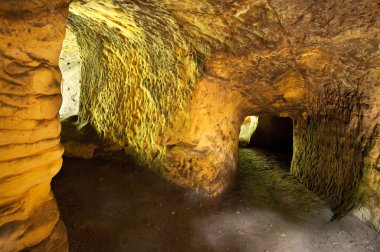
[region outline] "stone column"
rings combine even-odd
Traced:
[[[61,169],[63,148],[60,144],[60,123],[58,115],[58,111],[61,104],[61,75],[58,65],[59,55],[64,37],[68,10],[69,0],[41,0],[35,1],[21,0],[1,2],[0,7],[0,251],[19,251],[27,248],[40,251],[67,250],[67,235],[63,224],[59,219],[59,213],[56,202],[50,188],[51,178]]]
[[[194,91],[189,111],[188,120],[178,121],[174,124],[175,132],[166,140],[167,150],[167,162],[163,172],[164,176],[174,183],[187,187],[194,188],[206,197],[219,195],[234,185],[238,174],[237,171],[239,130],[245,116],[239,109],[241,97],[239,93],[229,90],[230,86],[221,84],[220,80],[206,74],[198,83]]]

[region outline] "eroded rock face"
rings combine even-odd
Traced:
[[[0,251],[18,251],[28,248],[32,250],[47,251],[53,248],[59,250],[67,250],[67,239],[64,225],[59,219],[59,214],[55,200],[50,188],[51,179],[59,170],[61,166],[63,149],[59,143],[60,125],[58,117],[58,112],[61,102],[60,86],[61,76],[58,66],[58,59],[65,32],[68,0],[44,1],[17,1],[1,1],[0,6],[0,135]]]
[[[150,162],[163,152],[162,136],[173,117],[178,117],[177,110],[183,108],[186,104],[198,72],[195,56],[188,44],[182,36],[174,18],[169,14],[164,5],[156,1],[156,5],[147,4],[142,1],[138,3],[122,2],[113,4],[113,1],[81,1],[72,3],[70,8],[69,25],[76,35],[83,62],[81,74],[81,94],[79,121],[90,122],[105,139],[127,146],[132,145],[143,161]]]
[[[253,135],[257,128],[258,124],[258,117],[256,116],[249,116],[245,118],[243,123],[241,126],[239,136],[239,145],[243,147],[247,146],[250,143],[252,135]]]
[[[378,104],[379,10],[377,1],[366,1],[360,4],[354,1],[330,2],[255,1],[159,1],[147,3],[143,1],[81,1],[73,5],[69,24],[76,33],[85,63],[82,73],[83,87],[83,101],[79,119],[91,122],[107,139],[133,148],[141,159],[160,170],[170,180],[178,184],[198,189],[208,195],[217,195],[230,186],[235,178],[239,127],[246,115],[268,113],[291,117],[295,122],[295,147],[292,169],[308,187],[329,200],[336,213],[343,213],[370,191],[372,196],[370,211],[377,211],[374,203],[379,196],[377,185],[378,141]],[[363,176],[366,183],[357,195]],[[369,218],[373,220],[377,214],[373,212]]]
[[[238,136],[241,123],[247,115],[269,113],[281,116],[290,116],[295,122],[294,141],[295,145],[292,170],[307,186],[328,200],[337,214],[344,213],[353,206],[358,206],[356,213],[380,230],[379,145],[380,68],[379,1],[254,1],[250,0],[228,1],[123,1],[77,1],[72,5],[69,24],[76,36],[83,62],[81,76],[80,123],[89,122],[106,140],[134,150],[143,162],[159,170],[168,180],[183,186],[194,188],[208,196],[218,195],[232,185],[237,173]],[[60,128],[57,114],[61,101],[58,59],[64,34],[68,0],[36,1],[18,0],[2,2],[0,6],[0,86],[0,100],[3,105],[0,110],[0,174],[0,240],[4,250],[16,250],[41,244],[49,247],[47,236],[56,237],[59,217],[53,197],[50,192],[50,179],[60,168],[62,151],[58,140]],[[49,221],[41,222],[41,212],[49,213]],[[60,244],[64,244],[64,239],[53,238]]]

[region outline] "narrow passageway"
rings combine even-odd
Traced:
[[[249,148],[240,150],[239,158],[240,168],[240,184],[238,188],[217,202],[211,203],[207,200],[202,200],[195,194],[174,186],[143,169],[137,169],[128,163],[65,158],[62,171],[53,181],[53,190],[57,199],[62,218],[67,228],[71,251],[380,251],[380,235],[354,217],[347,216],[340,220],[331,222],[332,213],[325,204],[312,193],[304,188],[289,172],[289,156],[268,150]]]

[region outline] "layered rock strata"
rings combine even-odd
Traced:
[[[65,228],[59,217],[59,211],[50,187],[51,178],[61,169],[63,148],[61,147],[59,138],[61,126],[58,116],[58,111],[61,104],[61,75],[58,65],[59,55],[65,32],[69,0],[48,1],[44,0],[36,1],[15,0],[17,1],[1,1],[0,6],[0,251],[16,251],[27,249],[34,251],[67,251],[67,238]]]

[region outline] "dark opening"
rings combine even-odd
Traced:
[[[250,165],[246,166],[250,169],[254,167],[258,169],[265,169],[280,168],[285,171],[290,171],[293,152],[293,123],[291,118],[287,117],[281,117],[269,115],[261,115],[259,116],[250,116],[245,119],[241,127],[239,138],[239,143],[240,147],[244,147],[246,149],[240,151],[240,155],[250,159]],[[244,171],[244,167],[240,166]]]
[[[267,115],[263,115],[259,117],[258,124],[256,130],[251,137],[248,147],[258,147],[267,149],[287,154],[292,154],[293,150],[293,123],[291,118],[287,117],[279,117]]]

